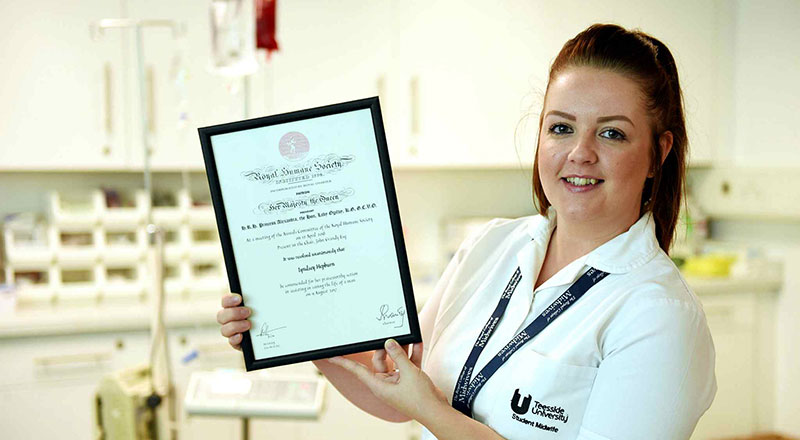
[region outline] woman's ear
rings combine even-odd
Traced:
[[[660,135],[659,140],[659,144],[661,155],[661,163],[662,165],[671,150],[673,142],[673,135],[671,131],[666,131]]]
[[[673,142],[673,134],[669,131],[664,131],[659,137],[659,151],[661,155],[660,160],[660,165],[664,165],[663,164],[666,158],[671,150]],[[652,170],[648,173],[648,177],[654,177],[654,173]]]

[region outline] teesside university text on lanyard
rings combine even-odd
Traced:
[[[499,303],[484,327],[467,359],[456,384],[453,395],[452,406],[467,416],[472,417],[472,408],[475,397],[483,386],[508,358],[527,342],[537,335],[562,313],[584,295],[588,290],[605,277],[608,273],[592,268],[585,273],[548,307],[530,324],[518,334],[490,360],[486,366],[469,382],[477,360],[488,340],[494,332],[499,321],[503,315],[510,299],[521,279],[521,271],[519,266],[512,276],[501,297]]]

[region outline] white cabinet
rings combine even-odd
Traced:
[[[0,340],[0,359],[4,359],[0,378],[0,413],[2,417],[3,438],[12,439],[47,438],[80,439],[93,438],[93,410],[95,391],[99,380],[106,374],[145,362],[149,339],[148,332],[132,332],[117,335],[109,334],[93,334],[7,339]],[[47,414],[46,423],[42,423],[42,414]]]
[[[93,438],[95,393],[100,380],[106,375],[147,363],[150,344],[150,332],[144,330],[97,334],[49,335],[0,339],[0,413],[3,439],[55,438],[73,440]],[[192,371],[243,368],[243,358],[240,352],[233,350],[220,335],[217,325],[168,329],[172,376],[175,387],[176,405],[180,438],[202,440],[237,438],[241,429],[241,419],[230,417],[189,417],[184,413],[183,400]],[[312,438],[347,439],[357,436],[386,438],[392,440],[411,440],[419,433],[418,427],[412,424],[392,424],[369,415],[354,406],[329,384],[323,414],[318,421],[261,419],[253,418],[250,424],[251,438],[278,438],[292,440]],[[310,362],[274,368],[273,374],[316,374],[316,370]],[[41,414],[47,414],[47,423],[42,423]]]
[[[94,42],[90,35],[90,23],[100,18],[121,16],[120,2],[89,0],[74,3],[50,1],[33,5],[22,2],[3,2],[0,24],[5,34],[0,41],[0,59],[4,60],[0,73],[0,167],[7,169],[119,169],[124,167],[129,156],[123,140],[123,88],[124,78],[122,50],[123,40],[119,34],[110,34]]]
[[[735,106],[729,107],[725,129],[727,138],[725,159],[741,167],[799,167],[800,163],[800,84],[797,80],[800,69],[800,54],[796,45],[800,38],[800,1],[778,1],[756,2],[739,0],[734,2],[727,2],[733,10],[735,32],[728,41],[733,55],[731,61],[733,76],[730,86]]]
[[[539,43],[547,34],[524,18],[534,11],[522,4],[501,4],[489,2],[461,2],[453,0],[403,2],[395,7],[396,32],[392,71],[396,76],[396,90],[390,91],[399,97],[392,102],[396,117],[386,122],[402,134],[393,140],[398,143],[402,161],[411,166],[479,167],[531,165],[533,156],[533,143],[530,138],[521,139],[519,156],[515,144],[515,129],[526,109],[526,101],[541,81],[549,52]]]
[[[95,393],[100,380],[106,375],[149,362],[150,332],[143,330],[114,333],[59,335],[0,339],[0,357],[3,361],[0,377],[0,409],[3,438],[11,440],[22,439],[57,438],[73,440],[93,438]],[[242,355],[228,346],[226,340],[219,335],[218,327],[207,327],[168,329],[181,438],[195,439],[228,437],[237,432],[238,425],[231,419],[208,421],[194,424],[183,415],[182,402],[191,372],[199,369],[238,368],[242,363]],[[48,423],[41,423],[40,414],[47,414]],[[187,360],[194,350],[198,355],[192,360]]]
[[[11,170],[141,170],[144,165],[144,150],[136,32],[132,27],[107,29],[92,36],[89,25],[103,18],[169,19],[185,24],[185,33],[179,37],[168,27],[142,27],[144,105],[153,118],[147,125],[152,150],[151,165],[154,170],[204,169],[196,127],[242,119],[245,113],[243,79],[226,79],[209,73],[210,41],[208,3],[187,0],[164,2],[145,0],[124,0],[116,3],[91,0],[68,6],[62,2],[47,1],[37,7],[14,2],[3,5],[0,23],[8,33],[0,42],[0,56],[7,64],[0,72],[0,90],[4,99],[0,111],[0,168]],[[254,77],[253,82],[263,83],[263,73]]]
[[[716,375],[718,390],[712,405],[698,423],[692,439],[701,440],[747,436],[757,432],[767,432],[773,429],[773,410],[775,378],[774,363],[775,358],[774,345],[774,292],[754,292],[742,291],[715,295],[701,295],[701,299],[716,350]]]
[[[363,2],[351,1],[331,3],[300,1],[278,9],[280,51],[271,64],[273,91],[269,113],[277,113],[379,95],[393,165],[410,167],[493,166],[516,166],[520,160],[514,148],[514,131],[530,89],[529,78],[536,65],[530,58],[516,56],[526,46],[514,31],[534,33],[517,11],[499,5],[474,3],[467,6],[451,0],[430,2]],[[523,153],[523,162],[532,162],[532,149]]]
[[[393,165],[412,167],[479,167],[528,168],[532,164],[538,122],[549,65],[565,41],[593,22],[616,22],[631,28],[639,27],[665,41],[676,56],[685,98],[692,162],[703,163],[714,158],[714,145],[729,138],[723,128],[730,103],[732,62],[715,54],[732,52],[729,42],[736,13],[723,2],[679,1],[680,5],[649,2],[644,6],[621,0],[600,4],[572,1],[557,3],[505,0],[498,2],[462,2],[454,0],[365,2],[354,0],[327,2],[300,0],[279,5],[276,12],[280,50],[251,78],[249,91],[241,79],[224,79],[209,72],[210,38],[208,2],[186,1],[125,0],[111,5],[93,0],[69,8],[52,0],[36,9],[14,4],[5,5],[0,21],[11,34],[0,43],[0,56],[12,62],[0,74],[4,103],[0,123],[0,167],[26,169],[141,169],[143,162],[140,96],[133,30],[109,30],[98,42],[89,39],[89,22],[105,17],[176,19],[186,25],[185,37],[176,39],[168,29],[145,28],[143,34],[145,85],[145,104],[154,117],[149,126],[154,170],[203,169],[196,127],[244,118],[246,93],[250,98],[253,117],[380,95]]]

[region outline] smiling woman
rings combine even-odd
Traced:
[[[566,43],[552,65],[539,127],[533,184],[539,215],[515,219],[495,219],[466,240],[451,261],[419,317],[424,346],[402,348],[390,340],[384,350],[314,362],[344,396],[367,412],[389,421],[418,420],[425,428],[423,438],[456,439],[540,438],[596,440],[687,439],[715,396],[714,348],[702,308],[668,255],[683,193],[686,150],[686,134],[680,87],[673,58],[666,46],[651,36],[614,25],[593,25]],[[225,297],[218,317],[223,333],[236,348],[250,323],[237,295]]]
[[[674,59],[667,47],[660,41],[640,31],[627,31],[617,26],[594,25],[566,43],[551,66],[545,102],[539,126],[539,148],[534,165],[533,187],[540,214],[544,215],[551,204],[547,187],[554,189],[549,179],[543,179],[539,162],[558,155],[550,148],[556,139],[570,138],[575,147],[575,136],[596,138],[597,142],[577,145],[600,155],[598,167],[627,166],[630,161],[645,161],[649,166],[644,177],[637,175],[627,176],[633,179],[624,189],[639,193],[639,198],[618,197],[628,204],[623,213],[634,219],[651,210],[656,220],[656,232],[660,245],[665,252],[669,251],[684,189],[687,144],[682,95]],[[576,154],[587,154],[585,150],[578,148]],[[575,177],[563,173],[559,178]],[[636,169],[644,169],[638,164],[631,164]],[[568,189],[577,189],[567,181]],[[569,143],[558,143],[563,148]],[[550,197],[557,197],[555,190]]]

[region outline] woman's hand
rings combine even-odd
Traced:
[[[398,411],[411,418],[421,421],[427,415],[432,413],[431,409],[439,405],[450,406],[444,394],[436,387],[428,376],[419,367],[422,355],[421,344],[412,352],[411,360],[403,349],[396,341],[389,339],[385,345],[385,350],[377,350],[372,360],[374,372],[362,364],[340,356],[329,358],[328,362],[335,364],[351,372],[368,387],[373,394]],[[390,371],[385,358],[387,351],[397,370]]]
[[[250,309],[238,306],[242,301],[241,295],[232,293],[223,297],[221,301],[223,309],[218,311],[217,316],[217,321],[221,326],[221,334],[228,338],[229,344],[237,350],[241,350],[241,344],[243,336],[242,333],[250,329],[251,324],[247,319],[250,315]]]

